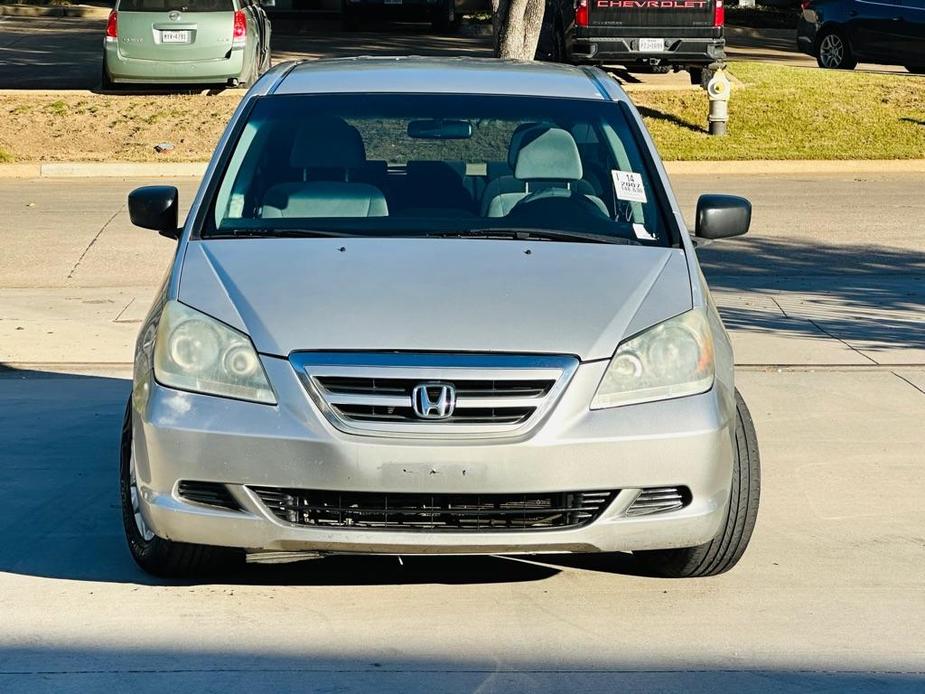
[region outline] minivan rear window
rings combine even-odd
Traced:
[[[172,11],[187,12],[230,12],[235,10],[233,0],[122,0],[118,6],[119,11],[132,12],[168,12]]]

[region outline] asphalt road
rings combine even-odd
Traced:
[[[94,89],[99,87],[104,19],[0,17],[0,80],[0,89]],[[336,22],[308,18],[297,33],[275,32],[273,38],[273,61],[278,62],[291,59],[365,55],[392,55],[401,54],[490,56],[489,39],[463,36],[444,36],[433,34],[427,24],[401,23],[371,25],[368,31],[343,33]],[[763,60],[816,69],[813,59],[796,51],[793,38],[787,37],[770,37],[730,27],[727,43],[730,58]],[[618,75],[630,82],[687,85],[683,75],[632,75],[619,70]],[[862,65],[859,69],[882,71],[905,72],[902,68]]]
[[[925,204],[920,195],[925,176],[676,177],[673,182],[689,217],[698,193],[720,189],[749,195],[756,206],[754,232],[740,241],[714,245],[700,256],[736,340],[739,384],[756,420],[763,462],[763,502],[753,543],[739,566],[722,577],[680,582],[635,576],[632,558],[622,555],[453,558],[334,558],[285,567],[252,567],[210,581],[155,582],[135,569],[121,539],[116,488],[116,443],[121,410],[129,390],[128,367],[83,366],[72,362],[125,361],[131,337],[170,256],[171,243],[128,225],[121,201],[136,181],[0,181],[0,350],[19,365],[0,375],[0,692],[276,690],[414,692],[598,691],[921,692],[925,687],[925,516],[922,511],[925,396]],[[180,190],[187,201],[195,184],[186,181]]]

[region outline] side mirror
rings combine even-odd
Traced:
[[[747,199],[737,196],[717,194],[706,194],[699,197],[697,205],[695,235],[700,238],[707,239],[718,239],[732,237],[745,234],[749,229],[751,217],[751,204]]]
[[[178,219],[178,189],[171,186],[145,186],[132,191],[128,197],[128,205],[129,213],[132,224],[142,228],[151,229],[159,232],[163,236],[174,239],[179,238]]]

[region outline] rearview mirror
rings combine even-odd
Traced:
[[[732,237],[744,234],[749,230],[751,215],[751,204],[747,199],[737,196],[717,194],[704,194],[698,200],[696,214],[696,223],[695,232],[696,236],[705,239],[718,239]]]
[[[177,239],[179,235],[178,224],[178,189],[171,186],[146,186],[138,188],[130,193],[128,197],[128,206],[131,223],[136,226],[157,231],[162,235],[169,238]]]
[[[412,138],[421,139],[447,140],[456,139],[467,139],[471,138],[473,130],[471,122],[464,120],[454,120],[435,119],[431,120],[416,120],[408,122],[407,135]]]

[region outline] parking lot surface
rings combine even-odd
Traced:
[[[101,71],[102,39],[106,24],[105,19],[5,17],[0,23],[0,89],[95,89],[99,86]],[[279,22],[272,39],[273,61],[359,55],[424,55],[447,54],[490,57],[490,39],[483,37],[434,35],[427,24],[403,23],[371,25],[368,31],[343,33],[335,21],[308,17],[300,27],[289,21]],[[765,32],[730,27],[727,33],[729,59],[763,60],[816,69],[814,59],[796,51],[795,37],[769,35]],[[686,87],[689,83],[684,74],[664,75],[629,74],[621,70],[617,73],[625,82]],[[902,68],[862,64],[859,69],[905,73]]]
[[[0,245],[0,361],[8,364],[0,379],[0,692],[181,689],[236,692],[251,689],[408,692],[562,691],[566,690],[695,692],[920,691],[925,687],[925,517],[922,512],[925,397],[925,238],[924,175],[802,176],[675,176],[672,181],[689,218],[699,192],[745,193],[755,202],[754,232],[740,241],[714,244],[702,252],[704,266],[736,343],[739,385],[754,414],[762,452],[763,496],[756,534],[742,562],[728,574],[710,579],[674,581],[635,576],[632,558],[624,555],[449,558],[339,557],[280,567],[252,567],[204,581],[156,582],[135,568],[122,541],[116,481],[118,427],[128,389],[131,341],[173,250],[169,241],[128,225],[124,196],[139,180],[4,181],[0,186]],[[196,182],[181,182],[181,198],[189,202]]]

